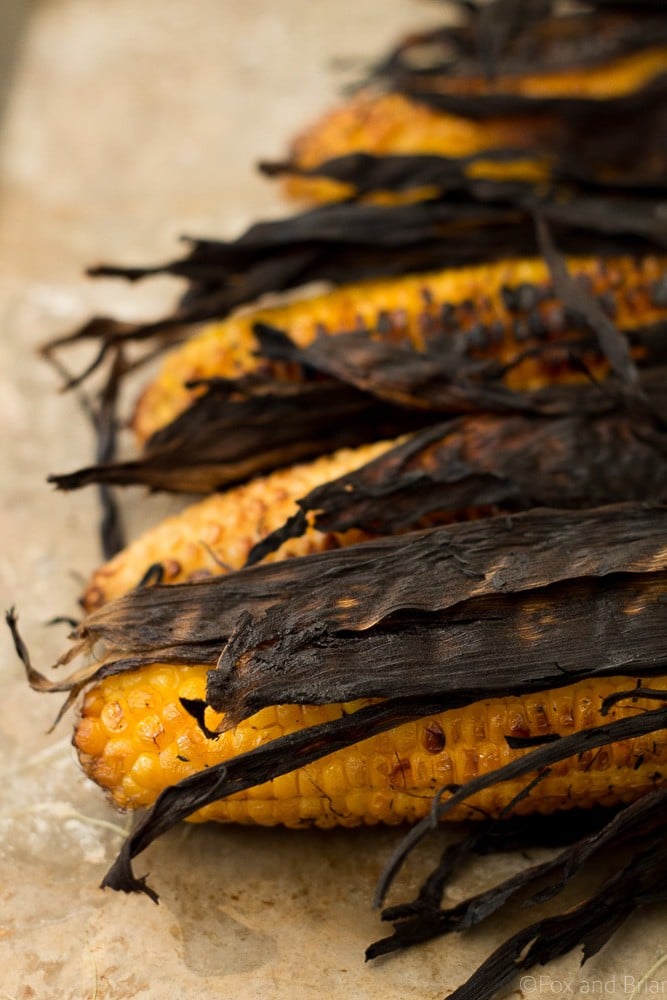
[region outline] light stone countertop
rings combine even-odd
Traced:
[[[334,3],[248,0],[6,0],[0,19],[3,73],[12,85],[1,97],[0,170],[0,436],[2,447],[0,526],[0,606],[16,605],[36,666],[45,667],[63,649],[63,631],[43,627],[54,614],[74,614],[81,581],[99,561],[94,491],[65,496],[52,491],[44,476],[83,464],[91,457],[91,437],[72,397],[59,394],[53,372],[36,357],[35,346],[102,310],[133,319],[162,312],[178,293],[178,285],[162,278],[139,287],[82,278],[83,267],[98,260],[143,264],[179,254],[178,235],[234,236],[253,220],[288,212],[276,188],[252,171],[255,160],[283,155],[288,137],[332,103],[345,76],[331,68],[334,57],[360,59],[380,52],[407,29],[435,21],[438,7],[401,0],[338,0]],[[29,691],[5,629],[0,636],[0,1000],[246,998],[432,1000],[451,991],[497,943],[525,919],[500,921],[467,936],[438,940],[413,952],[365,965],[362,950],[383,931],[370,903],[376,877],[399,833],[389,830],[292,833],[279,830],[182,827],[159,840],[136,863],[161,894],[161,904],[97,889],[128,824],[80,774],[70,745],[71,717],[47,734],[59,703]],[[587,995],[605,988],[607,996],[629,997],[632,984],[666,952],[666,909],[632,920],[611,945],[581,970],[577,954],[536,972],[535,996]],[[123,501],[130,536],[177,507],[178,501],[130,490]],[[482,886],[478,875],[451,889],[453,899]],[[515,859],[496,859],[495,871],[514,871]],[[667,965],[655,973],[667,993]]]

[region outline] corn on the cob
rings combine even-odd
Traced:
[[[398,93],[378,94],[363,92],[344,105],[334,109],[293,140],[289,161],[298,170],[309,170],[331,159],[359,151],[379,156],[434,154],[449,158],[476,157],[467,172],[478,179],[524,181],[534,185],[549,176],[549,157],[539,156],[539,151],[547,152],[559,134],[557,118],[548,114],[493,117],[477,120],[434,108],[418,101],[419,90],[461,96],[515,95],[527,98],[564,98],[606,100],[623,97],[643,87],[664,70],[667,57],[666,46],[655,46],[619,57],[601,65],[579,67],[535,75],[501,74],[491,81],[480,76],[451,76],[413,80],[415,97]],[[288,175],[285,188],[290,196],[317,203],[348,196],[349,186],[330,179]],[[483,158],[484,153],[499,149],[512,150],[516,156],[505,163]],[[425,192],[412,191],[410,197],[423,196]]]
[[[592,65],[571,66],[558,70],[519,74],[500,73],[491,81],[482,76],[448,75],[439,78],[441,92],[470,95],[491,94],[513,94],[535,98],[572,98],[580,100],[585,98],[602,101],[622,97],[640,90],[652,80],[663,73],[667,56],[667,45],[654,45]]]
[[[492,150],[507,148],[517,150],[517,159],[510,164],[483,161],[480,176],[497,180],[499,168],[512,166],[511,179],[533,182],[543,179],[543,168],[530,150],[531,145],[554,127],[547,120],[533,116],[526,118],[506,117],[477,121],[431,108],[398,93],[376,95],[365,91],[340,107],[334,109],[295,139],[290,154],[290,162],[299,169],[308,170],[330,159],[353,152],[364,152],[376,155],[415,154],[431,154],[455,158],[475,156]],[[286,178],[285,189],[291,197],[322,203],[349,195],[349,186],[330,179],[300,177],[292,173]]]
[[[138,584],[151,565],[161,563],[165,583],[178,583],[241,568],[245,563],[252,547],[277,528],[296,511],[296,500],[321,484],[360,467],[386,451],[393,442],[380,442],[355,449],[344,449],[334,454],[259,478],[227,492],[213,495],[150,529],[95,573],[82,598],[84,609],[90,611],[125,593]],[[270,560],[299,556],[353,542],[365,536],[360,532],[350,531],[343,534],[323,533],[312,529],[300,538],[290,539],[275,553],[270,556]]]
[[[504,736],[564,735],[604,722],[599,712],[603,698],[615,692],[631,690],[636,682],[628,677],[582,682],[560,690],[483,702],[406,724],[257,787],[204,808],[193,819],[291,826],[334,826],[415,821],[428,813],[434,791],[446,783],[461,783],[502,766],[522,751],[510,750]],[[267,708],[214,740],[208,739],[178,700],[205,698],[206,669],[157,665],[106,679],[87,694],[74,741],[85,769],[123,809],[150,805],[162,789],[182,778],[300,728],[336,718],[354,706],[279,706]],[[632,801],[655,786],[657,769],[667,763],[667,741],[654,734],[589,752],[558,765],[516,809],[522,813]],[[501,784],[471,799],[469,808],[459,809],[455,816],[497,815],[521,790],[526,780]],[[641,710],[641,702],[616,706],[612,718]],[[206,724],[213,729],[222,717],[208,708]],[[666,676],[652,685],[667,690]]]
[[[426,814],[432,791],[446,783],[460,783],[504,765],[513,757],[504,736],[538,737],[573,732],[602,723],[601,703],[610,694],[635,688],[634,677],[584,681],[558,691],[489,700],[407,724],[203,810],[195,818],[299,826],[314,823],[321,826],[415,820]],[[85,769],[123,808],[149,805],[165,786],[287,733],[340,717],[354,705],[271,706],[213,740],[207,737],[179,699],[205,700],[207,668],[201,666],[155,664],[101,680],[87,694],[74,740]],[[653,736],[619,744],[558,766],[520,806],[520,811],[543,810],[632,800],[653,786],[667,757],[667,744]],[[114,581],[115,591],[133,583],[149,562],[172,555],[170,531],[150,539],[150,553],[131,549],[123,559],[124,576]],[[248,513],[237,502],[244,490],[227,494],[227,526],[220,540],[220,559],[233,555],[237,529]],[[497,815],[523,787],[518,783],[500,785],[473,800],[471,808]],[[207,708],[206,726],[213,731],[223,717]],[[637,701],[616,707],[616,717],[637,711]],[[667,689],[667,676],[654,683]],[[317,548],[318,540],[314,535],[307,544]],[[455,815],[469,815],[468,806]]]
[[[257,347],[252,326],[259,321],[286,329],[297,346],[307,346],[320,333],[332,334],[361,327],[377,330],[380,337],[407,338],[417,349],[424,348],[430,322],[449,310],[448,325],[466,338],[466,347],[476,355],[508,362],[518,351],[544,339],[558,339],[572,332],[568,318],[553,292],[547,265],[540,259],[525,259],[349,285],[318,297],[231,318],[208,326],[186,344],[169,355],[155,381],[144,391],[135,413],[134,428],[141,441],[172,421],[192,400],[196,391],[185,387],[188,381],[219,376],[233,378],[257,370],[261,363],[253,353]],[[631,329],[667,318],[667,305],[661,292],[666,260],[656,255],[639,258],[571,258],[568,262],[572,275],[589,281],[592,293],[600,297],[620,328]],[[509,388],[532,389],[554,378],[556,373],[534,356],[511,371],[504,382]]]

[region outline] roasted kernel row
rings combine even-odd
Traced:
[[[206,807],[193,819],[298,827],[413,822],[427,814],[435,790],[448,783],[459,784],[506,764],[522,751],[510,750],[504,736],[566,735],[605,721],[599,712],[603,698],[614,692],[632,690],[637,680],[629,677],[580,682],[562,689],[523,696],[494,699],[408,723],[333,754],[300,769]],[[206,668],[157,665],[106,679],[87,694],[74,740],[85,770],[122,809],[151,805],[162,789],[191,774],[229,759],[302,727],[329,721],[360,705],[297,706],[289,705],[269,707],[215,739],[207,738],[178,699],[201,699],[205,697]],[[521,813],[630,802],[655,786],[667,761],[667,739],[660,733],[611,745],[559,763],[516,809]],[[453,818],[497,815],[527,783],[524,778],[496,785],[471,799]],[[643,702],[616,705],[606,721],[642,710]],[[213,729],[222,717],[207,708],[206,725]],[[666,677],[651,681],[651,686],[667,690]]]
[[[198,334],[167,357],[156,379],[145,389],[135,412],[134,428],[141,441],[169,423],[190,404],[198,390],[185,388],[188,381],[217,377],[236,378],[267,364],[254,355],[257,347],[252,325],[259,321],[284,329],[301,348],[308,345],[316,336],[366,328],[392,340],[406,341],[421,349],[430,346],[436,351],[440,338],[457,338],[457,349],[474,357],[492,357],[506,363],[534,343],[555,342],[573,332],[571,319],[554,293],[546,264],[541,259],[521,259],[348,285],[323,295],[209,324]],[[665,285],[666,258],[650,255],[639,258],[569,258],[569,271],[587,284],[619,327],[629,330],[667,318]],[[530,389],[569,376],[566,364],[555,367],[537,356],[524,361],[507,375],[506,384],[515,389]]]

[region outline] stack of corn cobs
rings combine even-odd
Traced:
[[[410,822],[415,824],[389,860],[376,899],[380,902],[406,854],[441,819],[475,819],[428,876],[416,900],[383,911],[394,932],[368,949],[370,957],[474,925],[529,892],[534,921],[504,943],[453,996],[489,996],[529,968],[580,945],[591,956],[643,901],[667,898],[667,234],[667,15],[663,3],[591,0],[563,14],[553,2],[498,0],[487,5],[457,4],[455,25],[408,38],[375,67],[361,90],[297,139],[286,162],[262,165],[267,174],[284,176],[289,194],[317,205],[284,221],[259,223],[234,242],[194,241],[186,258],[147,270],[102,267],[94,272],[136,279],[156,273],[179,274],[189,287],[173,316],[137,326],[101,317],[46,349],[53,358],[72,340],[97,343],[93,368],[108,374],[94,415],[100,432],[98,465],[53,478],[61,489],[97,482],[105,503],[104,540],[110,556],[119,545],[112,486],[123,484],[210,495],[128,545],[94,574],[81,600],[86,614],[61,662],[85,658],[70,678],[51,683],[33,669],[12,617],[10,623],[34,688],[69,692],[68,705],[84,692],[74,740],[86,772],[123,808],[149,807],[104,880],[104,885],[154,894],[130,863],[155,837],[184,818],[306,827]],[[545,831],[532,815],[568,809],[573,817],[558,855],[452,907],[442,904],[446,880],[463,856],[538,839]],[[143,450],[134,461],[114,462],[114,399],[124,374],[169,347],[160,373],[139,397],[133,425]],[[612,849],[620,860],[613,875],[564,913],[543,917],[538,903],[557,894],[582,867]],[[301,286],[302,292],[235,316],[234,308]],[[330,290],[313,295],[302,287],[323,280]]]

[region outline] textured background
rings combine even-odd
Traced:
[[[2,443],[0,526],[0,606],[16,605],[37,666],[47,666],[63,647],[63,632],[43,626],[55,614],[74,613],[81,582],[98,561],[94,494],[58,495],[45,482],[45,474],[85,464],[91,453],[91,438],[71,396],[59,395],[54,374],[36,357],[35,346],[102,310],[133,319],[158,313],[172,301],[179,287],[164,278],[137,288],[82,278],[83,267],[100,259],[142,264],[178,253],[179,234],[233,236],[252,220],[286,211],[277,190],[252,171],[257,158],[281,156],[289,136],[331,103],[344,77],[331,66],[334,58],[356,59],[378,53],[407,28],[436,18],[435,6],[399,0],[340,0],[334,3],[250,0],[5,0],[0,6],[0,112],[3,116],[0,140],[0,432]],[[512,921],[365,967],[362,948],[382,932],[369,903],[376,876],[398,834],[393,831],[352,831],[327,834],[183,826],[161,840],[138,861],[138,872],[150,870],[163,904],[98,891],[97,885],[120,844],[126,823],[79,774],[69,742],[70,718],[47,735],[58,702],[29,692],[5,631],[0,639],[0,1000],[260,997],[425,999],[446,995],[507,932]],[[580,971],[576,954],[546,969],[541,995],[593,992],[596,979],[613,995],[630,996],[631,977],[638,977],[665,951],[665,909],[632,921],[611,946]],[[161,516],[174,502],[129,491],[124,505],[131,535]],[[476,877],[465,880],[466,891],[482,886]],[[509,872],[515,861],[494,862]]]

